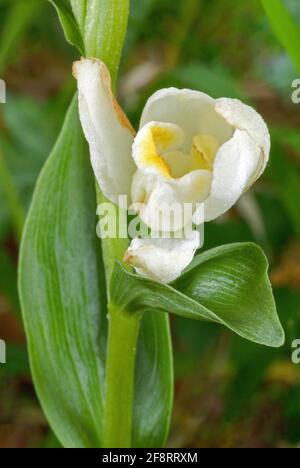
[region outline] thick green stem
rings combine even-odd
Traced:
[[[116,238],[110,238],[102,239],[102,249],[105,268],[109,308],[109,326],[106,371],[106,396],[104,430],[105,437],[104,446],[113,448],[118,447],[131,447],[134,392],[134,379],[137,344],[141,314],[131,313],[122,311],[110,304],[110,283],[116,260],[122,261],[125,252],[129,244],[129,239],[120,237],[117,232]],[[88,28],[84,16],[83,5],[79,2],[71,0],[71,5],[82,34],[87,56],[99,58],[105,62],[110,71],[113,90],[115,90],[118,66],[126,32],[129,9],[129,0],[100,0],[87,3],[89,23]],[[97,186],[97,202],[102,203],[107,201]],[[125,228],[127,233],[127,220],[117,217],[121,220],[117,227]]]
[[[131,448],[132,439],[133,404],[134,400],[134,380],[137,343],[141,318],[141,313],[130,313],[120,310],[111,304],[109,314],[109,325],[108,348],[106,379],[106,395],[104,445],[105,448]]]
[[[109,287],[111,278],[115,264],[115,260],[121,261],[123,260],[124,254],[127,249],[129,245],[129,240],[127,236],[122,238],[119,237],[119,231],[126,232],[127,235],[127,224],[126,213],[123,213],[122,216],[119,216],[120,208],[115,206],[117,234],[115,238],[103,238],[101,242],[102,246],[103,257],[105,269],[107,288],[108,300],[110,295]],[[97,200],[97,204],[105,203],[109,203],[100,190],[96,182]]]

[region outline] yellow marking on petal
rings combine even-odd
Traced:
[[[148,168],[152,168],[154,171],[159,173],[166,178],[172,178],[173,176],[169,162],[165,156],[170,152],[180,147],[184,140],[185,136],[183,129],[176,125],[171,123],[151,122],[141,129],[137,137],[134,150],[134,157],[138,166],[140,165]]]
[[[151,131],[155,144],[159,149],[159,150],[163,151],[167,150],[170,146],[170,145],[176,141],[178,137],[176,133],[172,130],[170,128],[164,127],[157,125],[155,125],[151,127]]]
[[[164,177],[171,178],[170,169],[163,159],[158,153],[153,135],[152,129],[149,128],[146,135],[140,144],[140,152],[141,162],[147,166],[151,166],[156,168]]]
[[[195,169],[201,169],[212,170],[215,156],[220,146],[219,143],[215,137],[211,135],[199,134],[194,137],[192,145],[191,152],[193,159],[193,166],[195,166]]]

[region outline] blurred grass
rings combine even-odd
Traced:
[[[12,5],[9,10],[2,28],[0,42],[1,42],[0,55],[0,73],[2,73],[6,65],[11,59],[11,57],[14,53],[15,48],[20,40],[21,40],[29,25],[33,23],[35,19],[41,4],[40,0],[28,0],[24,1],[20,0],[12,0]],[[4,0],[2,3],[6,3]]]
[[[300,54],[299,50],[300,36],[300,27],[287,8],[282,0],[262,0],[262,4],[269,19],[271,25],[279,41],[286,50],[288,54],[293,61],[299,73],[300,73]]]
[[[137,127],[141,110],[146,100],[153,91],[164,86],[188,87],[206,92],[215,97],[226,96],[239,98],[251,103],[262,113],[271,128],[273,145],[270,164],[264,176],[250,193],[256,212],[251,222],[245,203],[229,212],[225,217],[205,227],[205,249],[224,243],[252,240],[267,244],[278,311],[287,332],[286,346],[279,350],[271,350],[246,342],[214,325],[171,319],[175,351],[176,391],[174,415],[169,445],[179,447],[295,447],[300,445],[300,380],[299,367],[291,363],[291,342],[300,336],[300,178],[300,107],[291,103],[291,83],[297,77],[299,43],[295,44],[300,18],[300,3],[293,0],[283,1],[288,16],[277,9],[270,10],[270,0],[263,2],[273,17],[270,25],[260,0],[248,2],[197,0],[132,0],[128,35],[119,80],[119,98],[132,121]],[[0,366],[0,446],[29,447],[57,447],[57,441],[50,431],[40,408],[30,379],[25,340],[19,316],[16,275],[19,240],[23,215],[27,211],[38,174],[53,145],[74,87],[70,72],[72,62],[76,54],[64,39],[53,8],[44,0],[0,0],[0,76],[7,82],[8,102],[0,107],[0,136],[1,162],[5,162],[4,171],[0,172],[0,337],[8,343],[8,363]],[[257,237],[254,220],[261,219],[265,238]]]

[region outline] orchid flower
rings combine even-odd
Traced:
[[[74,72],[78,85],[80,119],[90,150],[91,163],[98,183],[105,197],[116,204],[120,195],[127,195],[143,222],[155,231],[164,231],[161,224],[166,212],[161,208],[167,205],[188,203],[192,206],[191,217],[193,222],[197,216],[197,207],[200,203],[204,208],[204,221],[211,221],[228,211],[245,191],[261,176],[268,162],[270,149],[270,138],[267,126],[261,116],[252,108],[236,99],[225,98],[215,99],[202,92],[185,89],[167,88],[155,92],[147,102],[142,113],[139,130],[136,134],[112,93],[110,75],[104,63],[93,59],[82,59],[74,64]],[[168,283],[176,279],[191,262],[200,242],[199,233],[193,230],[188,237],[180,239],[176,237],[152,239],[134,239],[125,255],[125,261],[134,267],[138,273],[160,282]],[[169,231],[179,232],[183,225],[171,225]]]

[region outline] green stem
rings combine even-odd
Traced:
[[[119,217],[120,207],[115,206],[117,220],[116,224],[117,232],[116,238],[105,238],[101,240],[103,258],[105,269],[107,288],[107,294],[109,300],[110,294],[109,287],[111,278],[115,264],[116,259],[117,260],[122,262],[125,253],[129,245],[129,241],[128,237],[124,238],[119,238],[118,235],[119,228],[127,233],[127,220],[124,216],[123,223],[126,224],[121,226],[119,222],[123,217]],[[109,203],[100,190],[96,182],[97,202],[98,204],[105,203]]]
[[[142,314],[138,313],[130,313],[120,310],[116,306],[110,305],[109,324],[108,349],[106,379],[106,393],[104,447],[107,448],[131,448],[132,438],[133,405],[134,399],[134,380],[137,342]]]
[[[4,156],[0,150],[0,180],[4,195],[5,199],[6,198],[14,228],[17,239],[19,242],[21,239],[22,233],[25,220],[25,213],[22,205],[19,199],[18,193],[11,175],[6,163]]]
[[[122,261],[125,252],[129,244],[129,238],[119,238],[117,233],[116,238],[102,239],[102,247],[106,278],[109,308],[109,323],[106,371],[106,393],[104,431],[105,437],[104,446],[113,448],[118,447],[131,447],[134,391],[134,378],[137,344],[141,314],[136,314],[121,311],[110,303],[110,283],[116,260]],[[113,92],[115,89],[118,66],[126,32],[129,9],[129,0],[103,0],[86,5],[89,11],[89,27],[86,29],[86,22],[82,20],[82,5],[78,2],[71,2],[72,8],[82,33],[87,56],[99,58],[105,62],[110,71],[112,82]],[[97,186],[97,202],[102,203],[107,201]],[[127,220],[123,219],[124,224],[127,230]],[[117,214],[119,209],[116,206]]]

